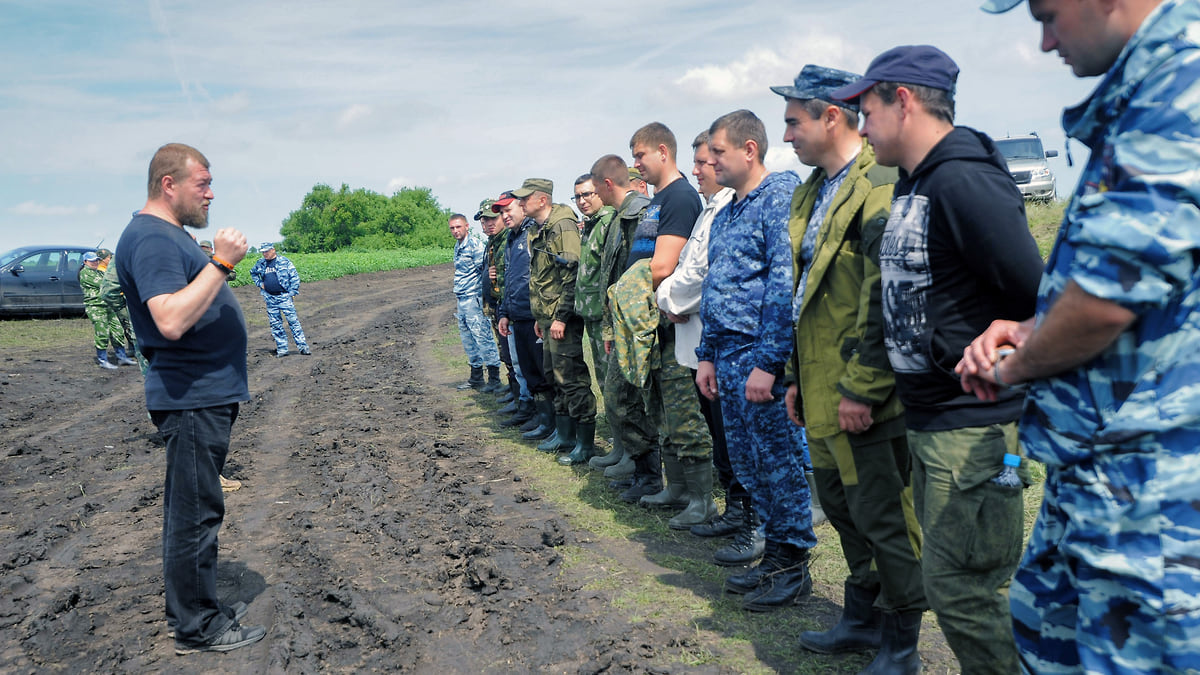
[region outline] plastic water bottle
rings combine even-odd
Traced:
[[[994,477],[990,481],[995,484],[1005,487],[1020,488],[1023,484],[1016,470],[1020,465],[1021,461],[1021,457],[1017,455],[1009,453],[1005,453],[1003,460],[1003,469]]]

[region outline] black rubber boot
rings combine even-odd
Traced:
[[[549,453],[557,453],[573,449],[576,441],[575,436],[575,420],[567,415],[561,415],[555,414],[555,432],[548,438],[537,446],[537,450]]]
[[[806,649],[823,654],[833,654],[860,650],[879,649],[881,645],[882,623],[882,613],[873,605],[878,595],[878,589],[867,589],[846,581],[844,587],[844,605],[840,621],[826,632],[807,631],[800,633],[799,644]]]
[[[538,426],[522,434],[522,437],[527,440],[544,440],[556,431],[555,424],[554,404],[551,399],[544,395],[540,398],[535,398],[535,405],[538,411]]]
[[[484,393],[499,393],[504,391],[504,386],[500,381],[499,370],[499,366],[487,366],[487,383],[479,390]]]
[[[497,403],[506,404],[517,401],[519,397],[519,385],[515,378],[510,374],[508,377],[508,385],[502,390],[501,394],[497,399]]]
[[[765,539],[759,531],[760,522],[749,498],[745,498],[742,504],[744,517],[740,530],[735,534],[732,542],[714,552],[714,562],[719,565],[726,566],[740,566],[752,564],[755,560],[764,555],[765,549]]]
[[[918,610],[899,613],[885,611],[882,616],[881,646],[876,658],[859,675],[913,675],[922,671],[922,662],[917,648],[923,612]]]
[[[507,400],[498,399],[498,403],[505,403],[504,407],[497,410],[497,414],[506,415],[511,415],[517,412],[519,405],[519,384],[514,380],[510,380],[509,387],[509,391],[507,395]]]
[[[756,589],[745,594],[743,601],[743,609],[759,612],[771,611],[792,605],[812,593],[812,581],[808,567],[808,551],[789,543],[780,543],[774,547],[777,556],[769,562],[772,571],[763,575]],[[764,561],[759,567],[768,564],[768,556],[764,553]]]
[[[594,437],[595,433],[595,422],[586,423],[580,422],[576,424],[576,444],[571,452],[558,458],[558,464],[566,466],[586,463],[594,455],[595,449]]]
[[[691,526],[690,531],[693,535],[706,538],[731,536],[737,533],[742,528],[744,517],[744,511],[739,500],[727,501],[725,511],[708,523]]]
[[[662,488],[662,482],[659,450],[653,450],[633,459],[634,465],[633,483],[630,488],[621,493],[620,497],[624,502],[637,503],[641,497],[658,493]]]
[[[501,427],[518,427],[536,417],[536,409],[535,402],[531,399],[518,401],[518,407],[513,416],[501,423]]]
[[[468,380],[455,387],[459,390],[473,389],[477,390],[484,386],[483,366],[472,366],[470,376]]]

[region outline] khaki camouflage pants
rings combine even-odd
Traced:
[[[609,356],[605,350],[602,332],[602,320],[589,321],[585,320],[585,327],[586,341],[590,348],[596,375],[596,381],[603,387],[607,379],[608,362]]]
[[[1017,424],[1007,424],[929,432],[908,430],[908,438],[913,464],[914,505],[924,533],[923,567],[926,596],[951,647],[960,662],[961,672],[1009,674],[1020,672],[1007,593],[1020,557],[1023,532],[1023,489],[996,485],[989,481],[1003,469],[1003,456],[1006,452],[1017,453]]]

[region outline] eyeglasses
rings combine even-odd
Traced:
[[[589,191],[587,192],[577,193],[574,197],[576,200],[587,199],[598,194],[594,191]]]

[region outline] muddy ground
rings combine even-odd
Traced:
[[[751,670],[796,671],[800,651],[756,649],[752,635],[726,635],[689,617],[646,619],[642,611],[613,603],[613,593],[587,583],[596,570],[564,564],[564,550],[573,546],[617,562],[632,579],[679,576],[651,562],[647,553],[666,545],[652,536],[633,541],[594,536],[557,511],[511,461],[513,435],[483,421],[483,398],[466,398],[452,387],[464,374],[443,355],[453,316],[448,265],[307,283],[297,303],[314,355],[275,358],[256,289],[234,289],[250,321],[250,401],[242,406],[225,475],[242,480],[245,487],[226,496],[227,514],[220,540],[219,586],[224,599],[250,603],[247,621],[269,628],[262,642],[230,653],[175,656],[163,616],[160,546],[163,451],[144,408],[140,377],[132,367],[109,373],[90,365],[88,344],[50,352],[34,343],[0,353],[0,672],[563,672],[735,672],[722,653],[748,650]],[[840,589],[825,583],[806,611],[822,619],[836,617]],[[945,673],[955,662],[935,639],[925,658],[932,671]],[[703,566],[715,543],[703,542],[672,550]],[[701,597],[721,602],[720,581],[683,584]],[[863,656],[856,661],[818,661],[816,670],[862,667]],[[710,654],[689,662],[679,654]]]

